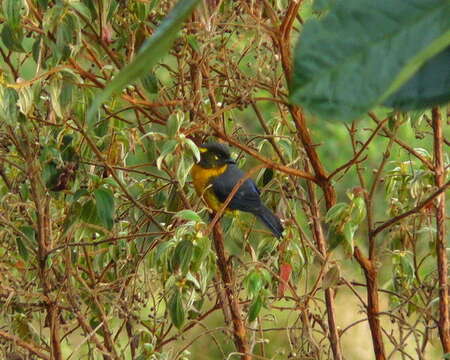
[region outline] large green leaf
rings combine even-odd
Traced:
[[[116,91],[120,91],[123,87],[148,73],[161,57],[167,53],[176,37],[178,32],[181,27],[183,22],[190,14],[199,2],[199,0],[180,0],[177,4],[163,21],[155,32],[150,38],[146,40],[139,52],[130,64],[123,68],[106,87],[94,100],[88,112],[88,123],[92,123],[99,107],[106,100]]]
[[[301,105],[321,117],[349,121],[359,117],[374,106],[381,103],[397,90],[429,59],[450,45],[450,0],[399,0],[383,1],[361,0],[342,0],[337,3],[323,20],[312,20],[306,23],[301,37],[295,49],[295,65],[291,88],[291,101]]]
[[[407,111],[428,108],[441,104],[446,103],[450,101],[450,45],[442,52],[435,56],[422,66],[418,72],[410,79],[396,92],[385,101],[384,105],[403,111]]]

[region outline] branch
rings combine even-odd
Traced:
[[[434,167],[432,163],[425,157],[415,150],[396,137],[389,129],[384,126],[383,125],[383,130],[387,137],[392,138],[394,142],[395,142],[400,146],[402,147],[408,152],[417,158],[431,170],[433,171]],[[372,119],[374,121],[379,125],[380,121],[377,117],[373,112],[369,112],[368,114]]]
[[[13,342],[15,344],[27,350],[31,353],[42,359],[46,360],[50,360],[50,356],[44,353],[44,349],[40,348],[38,345],[23,341],[23,340],[16,336],[0,330],[0,337]]]
[[[222,279],[226,296],[230,307],[230,311],[232,319],[234,340],[237,351],[243,354],[241,358],[243,360],[251,360],[252,357],[248,354],[249,350],[249,346],[246,337],[246,331],[243,320],[241,319],[239,303],[237,297],[234,293],[233,288],[233,275],[231,267],[230,267],[225,253],[224,244],[223,233],[219,223],[216,223],[213,228],[213,237],[217,258],[217,263]]]
[[[382,224],[372,231],[372,236],[374,237],[380,233],[380,232],[409,216],[420,211],[421,209],[425,207],[437,197],[443,193],[446,189],[450,187],[450,181],[444,184],[444,185],[431,195],[425,200],[412,209],[389,220]]]
[[[364,144],[359,151],[355,154],[353,158],[346,163],[341,166],[337,168],[328,176],[328,181],[332,178],[338,173],[346,169],[356,163],[361,155],[371,142],[375,136],[378,132],[379,129],[384,125],[387,120],[388,122],[388,118],[387,118],[382,121],[378,123],[377,127],[374,130],[369,138]]]

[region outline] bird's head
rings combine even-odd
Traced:
[[[210,169],[223,167],[224,165],[231,164],[235,164],[235,162],[230,156],[229,148],[225,145],[213,142],[199,146],[201,157],[199,164],[202,168]]]

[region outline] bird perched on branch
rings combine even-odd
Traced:
[[[207,204],[212,210],[216,212],[220,209],[235,186],[245,175],[236,165],[234,160],[231,157],[228,148],[222,144],[211,142],[200,146],[201,159],[198,163],[194,165],[191,171],[194,186],[198,195],[204,198]],[[260,219],[273,234],[278,238],[282,237],[283,227],[279,218],[270,211],[261,201],[260,196],[260,192],[255,183],[252,179],[246,179],[240,186],[229,203],[226,211],[232,211],[237,210],[251,213]]]

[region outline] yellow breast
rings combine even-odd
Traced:
[[[206,169],[196,164],[192,167],[191,174],[192,178],[195,189],[198,195],[202,197],[206,201],[208,205],[212,210],[216,211],[220,209],[221,204],[213,192],[211,186],[210,186],[214,178],[224,173],[227,169],[227,165],[218,168]]]

